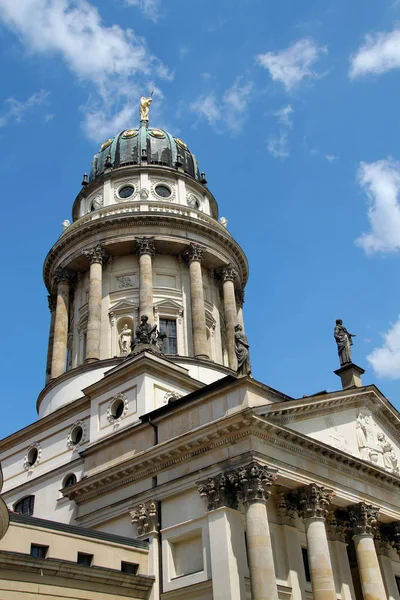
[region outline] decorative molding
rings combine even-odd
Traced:
[[[313,483],[311,485],[305,486],[297,491],[298,501],[299,504],[298,509],[299,514],[303,520],[314,518],[321,518],[326,519],[328,512],[330,503],[333,493],[333,491]]]
[[[149,192],[147,188],[142,188],[140,191],[140,200],[142,201],[146,201],[149,197]]]
[[[193,193],[191,192],[186,195],[186,201],[187,205],[196,210],[201,210],[202,200],[197,196]]]
[[[92,208],[95,210],[102,208],[104,202],[103,195],[101,194],[97,194],[92,198],[94,199],[89,199],[89,201],[87,207],[87,211],[89,214],[92,210]]]
[[[149,254],[150,256],[154,256],[156,250],[155,248],[154,237],[139,237],[135,238],[137,245],[136,253],[138,257],[139,257],[145,254]]]
[[[176,184],[168,180],[162,179],[154,179],[151,182],[150,190],[151,188],[151,194],[157,201],[164,202],[170,202],[176,200]],[[171,190],[171,195],[166,198],[161,197],[156,193],[155,189],[158,185],[162,185],[167,187]]]
[[[188,248],[184,251],[183,256],[187,263],[189,264],[194,261],[197,261],[201,263],[202,260],[206,249],[204,246],[198,244],[192,243],[191,243]]]
[[[82,420],[77,420],[79,421],[74,422],[70,429],[69,433],[67,437],[67,446],[69,449],[73,449],[78,448],[78,447],[83,445],[87,440],[87,427],[86,422]],[[82,435],[81,439],[78,443],[74,443],[72,439],[72,434],[74,430],[77,426],[82,428]]]
[[[125,275],[121,275],[123,276],[117,276],[116,279],[116,286],[117,290],[121,290],[134,288],[134,280],[133,276]]]
[[[357,535],[367,535],[374,536],[378,522],[379,508],[367,504],[362,502],[348,508],[349,519],[350,527],[354,536]]]
[[[114,183],[114,188],[113,192],[114,196],[114,200],[116,203],[127,202],[134,200],[138,194],[139,183],[139,179],[126,179],[124,180],[120,181]],[[121,198],[119,195],[119,191],[126,186],[130,186],[134,188],[133,194],[127,198]]]
[[[233,265],[230,262],[229,264],[222,268],[220,272],[223,283],[227,281],[235,281],[235,280],[238,276],[238,274],[236,270]]]
[[[106,250],[99,244],[89,249],[83,250],[83,254],[85,255],[88,260],[89,264],[91,265],[95,263],[105,265],[109,262],[110,256]]]
[[[38,442],[33,442],[29,447],[24,457],[23,466],[24,469],[30,471],[34,469],[40,462],[42,454],[42,448],[40,443]],[[29,454],[32,449],[37,449],[37,457],[34,463],[30,464],[28,461]]]
[[[139,536],[158,532],[159,530],[158,506],[157,501],[151,500],[145,503],[141,503],[130,511],[131,522],[136,525],[137,531]]]
[[[167,404],[172,403],[177,400],[181,398],[182,398],[182,394],[179,393],[175,391],[169,391],[165,393],[164,398],[164,404]]]
[[[271,493],[271,488],[277,477],[277,469],[272,468],[261,465],[255,461],[253,461],[244,467],[240,467],[228,475],[230,481],[234,484],[243,503],[247,503],[257,501],[267,501]]]
[[[48,300],[48,305],[50,313],[52,313],[54,310],[55,312],[57,301],[57,297],[53,295],[49,295],[47,296]]]
[[[125,417],[128,411],[128,407],[129,405],[127,396],[122,392],[120,392],[112,397],[108,405],[107,412],[107,421],[111,424],[116,425],[120,423]],[[112,415],[112,407],[117,400],[122,400],[124,404],[124,408],[122,413],[120,417],[116,418]]]
[[[207,510],[212,511],[224,506],[235,509],[237,509],[238,504],[236,490],[231,474],[221,473],[213,477],[210,477],[206,480],[197,483],[198,491],[201,497],[207,500]]]

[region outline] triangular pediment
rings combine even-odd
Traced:
[[[109,312],[110,314],[116,312],[116,313],[123,312],[132,312],[133,310],[138,308],[138,304],[136,302],[129,300],[124,299],[117,302],[110,307]]]
[[[172,312],[175,314],[182,313],[183,309],[182,305],[175,301],[171,299],[166,299],[158,302],[154,304],[154,310],[159,312],[167,310]]]
[[[374,386],[362,389],[303,398],[259,408],[258,412],[270,421],[282,424],[286,427],[333,447],[340,451],[373,464],[397,474],[400,470],[400,414]]]

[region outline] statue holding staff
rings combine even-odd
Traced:
[[[351,347],[353,344],[352,338],[356,336],[349,333],[343,325],[343,321],[340,319],[336,319],[336,325],[334,331],[334,335],[337,345],[340,364],[342,366],[352,363],[351,354]]]

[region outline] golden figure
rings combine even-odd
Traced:
[[[153,90],[149,98],[142,96],[140,100],[140,104],[139,108],[140,118],[141,122],[143,120],[148,121],[149,119],[149,108],[152,101],[152,98],[154,90]]]

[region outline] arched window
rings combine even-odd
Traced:
[[[34,505],[35,497],[34,495],[30,495],[18,501],[14,506],[14,512],[15,512],[22,515],[29,516],[33,515],[34,509]]]
[[[77,484],[77,478],[75,474],[69,474],[65,479],[63,485],[64,488],[74,485],[76,482]]]

